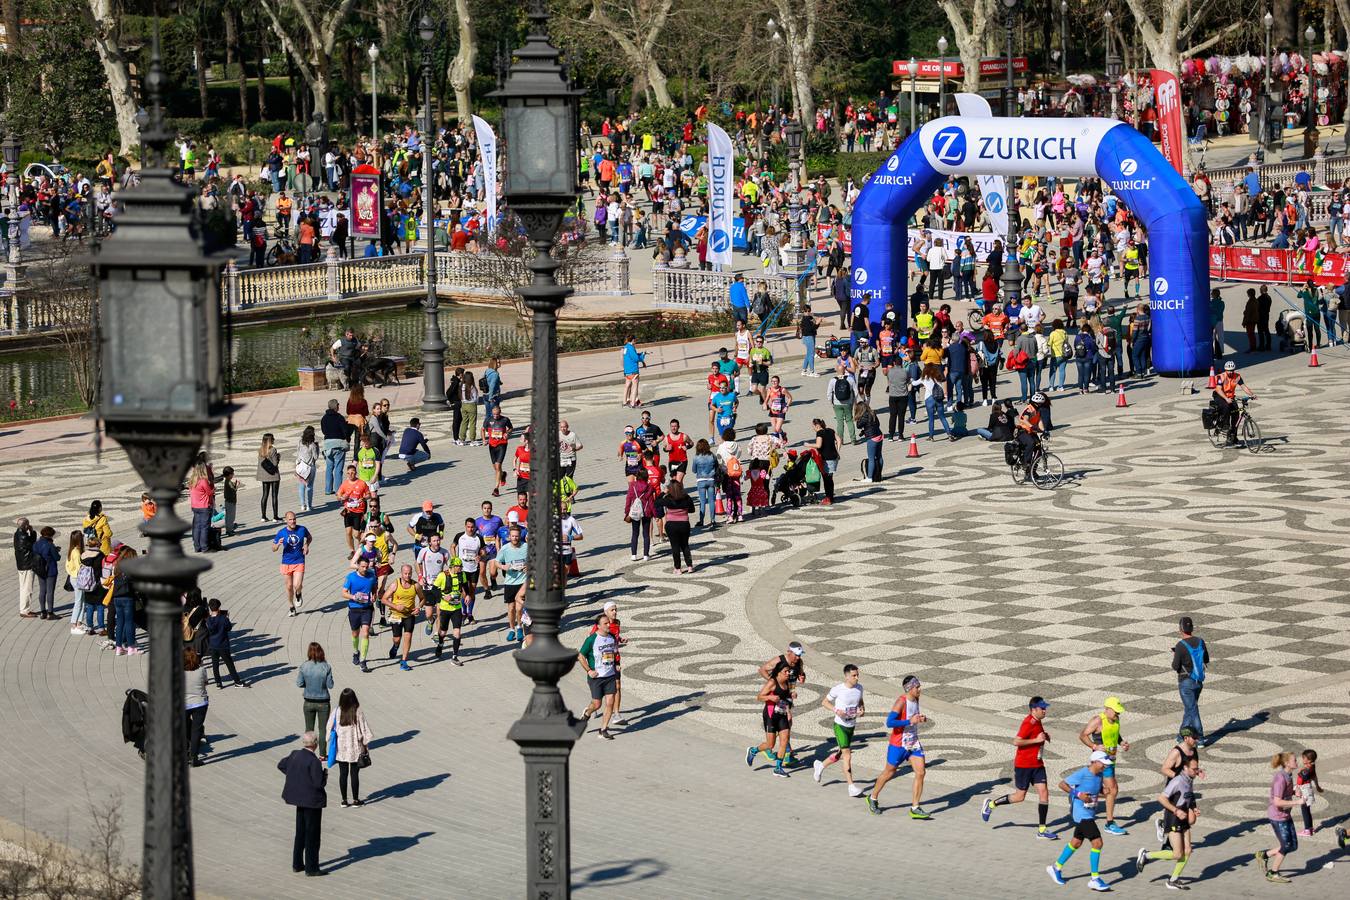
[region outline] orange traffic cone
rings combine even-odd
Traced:
[[[1127,408],[1129,405],[1126,398],[1124,385],[1120,384],[1118,387],[1118,392],[1115,406],[1118,408]]]
[[[906,456],[908,458],[918,458],[920,454],[917,442],[916,436],[912,434],[910,438],[910,442]]]
[[[1212,389],[1216,389],[1218,386],[1217,378],[1215,369],[1213,365],[1211,365],[1209,373],[1207,388]]]
[[[1311,349],[1311,353],[1309,358],[1308,367],[1320,367],[1320,364],[1317,353],[1317,349],[1314,345]]]

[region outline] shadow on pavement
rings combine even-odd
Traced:
[[[632,884],[663,876],[668,868],[665,863],[649,858],[628,860],[599,863],[589,867],[572,871],[572,889],[579,890],[593,886],[613,887],[625,884]]]
[[[954,792],[926,801],[924,805],[930,813],[948,811],[966,804],[976,795],[989,792],[995,787],[1004,783],[1005,779],[991,779],[985,781],[974,783]]]
[[[411,849],[425,839],[433,836],[435,832],[426,831],[415,835],[403,836],[387,836],[368,839],[365,844],[349,848],[345,854],[320,865],[328,871],[335,871],[360,862],[402,852]]]
[[[406,742],[421,733],[419,729],[411,729],[398,734],[377,738],[370,743],[369,749],[376,749]]]
[[[629,711],[624,717],[628,722],[621,733],[628,734],[649,728],[701,709],[701,704],[689,702],[705,695],[705,691],[697,691],[657,701]],[[684,704],[680,709],[671,709],[678,704]]]
[[[381,788],[369,794],[367,798],[367,804],[397,798],[405,798],[419,791],[435,788],[450,777],[450,773],[446,772],[407,781]]]
[[[1271,715],[1270,710],[1259,710],[1247,718],[1241,719],[1230,718],[1223,726],[1207,735],[1205,745],[1210,746],[1227,736],[1241,733],[1252,729],[1268,721]]]
[[[259,741],[240,747],[213,754],[205,760],[205,764],[210,765],[250,755],[292,743],[300,738],[298,734],[292,733],[282,737],[269,740]],[[220,740],[222,736],[216,736],[215,740]]]

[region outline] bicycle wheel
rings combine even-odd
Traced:
[[[1035,460],[1032,470],[1032,480],[1039,489],[1054,489],[1064,478],[1064,467],[1058,456],[1052,453],[1045,452]]]
[[[1207,434],[1213,446],[1222,450],[1226,444],[1227,434],[1224,428],[1216,427],[1208,430]]]
[[[1252,453],[1259,453],[1262,446],[1262,440],[1261,433],[1257,424],[1251,416],[1247,414],[1241,422],[1239,435],[1246,448]]]
[[[1019,485],[1026,483],[1027,479],[1027,471],[1020,461],[1009,467],[1014,484]]]

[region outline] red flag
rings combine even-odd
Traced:
[[[1163,154],[1179,174],[1185,175],[1183,168],[1183,145],[1184,135],[1182,119],[1178,78],[1173,73],[1163,70],[1153,69],[1149,74],[1154,87],[1158,129]]]

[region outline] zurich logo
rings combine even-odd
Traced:
[[[868,279],[868,274],[866,270],[860,267],[858,267],[853,270],[853,276],[854,284],[858,286],[865,285]]]
[[[1164,295],[1168,292],[1169,285],[1166,279],[1162,277],[1154,279],[1153,286],[1153,290],[1156,295]]]
[[[898,156],[892,156],[888,161],[886,165],[887,171],[894,172],[898,168],[900,160]]]
[[[730,245],[730,240],[726,230],[719,229],[712,232],[710,245],[712,250],[719,253],[727,250]]]
[[[1123,176],[1130,177],[1136,173],[1138,166],[1137,161],[1132,158],[1124,158],[1120,164],[1120,170]]]
[[[934,155],[938,162],[949,165],[959,165],[965,161],[967,149],[966,135],[960,127],[945,127],[934,136],[932,146]]]
[[[995,193],[991,193],[986,199],[985,204],[989,211],[997,214],[1003,211],[1004,207],[1004,201],[1002,195]]]

